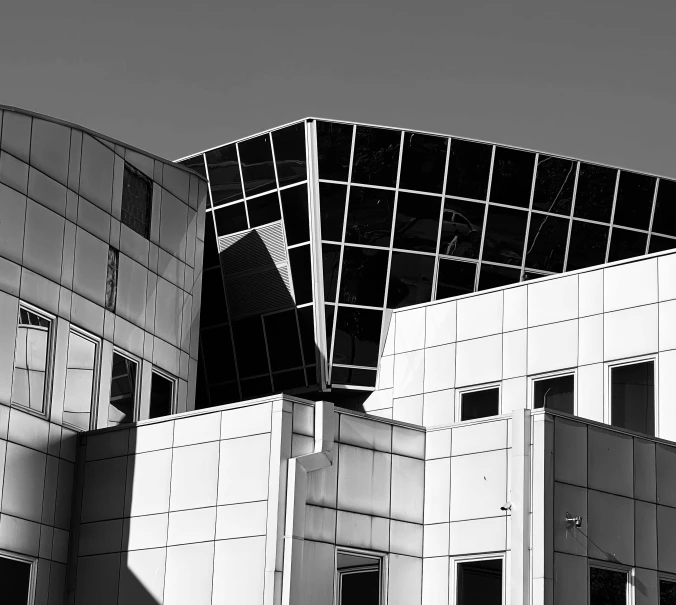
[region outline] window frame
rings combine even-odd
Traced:
[[[591,569],[594,568],[626,573],[627,577],[625,605],[634,605],[635,601],[635,568],[631,566],[614,563],[606,561],[603,561],[587,558],[587,584],[586,588],[587,598],[587,605],[591,605]]]
[[[156,374],[172,383],[172,392],[170,412],[169,415],[173,415],[177,413],[178,385],[178,377],[167,372],[154,365],[152,365],[150,373],[150,384],[148,405],[147,409],[148,413],[148,418],[144,419],[139,418],[138,421],[150,419],[150,409],[152,401],[152,375]]]
[[[528,377],[528,390],[527,407],[531,410],[541,409],[546,410],[546,408],[534,408],[535,398],[535,383],[542,380],[546,380],[560,377],[573,376],[574,383],[573,396],[573,415],[577,416],[579,415],[578,404],[578,368],[574,367],[567,370],[560,370],[529,376]]]
[[[146,234],[142,234],[135,230],[131,226],[124,222],[120,215],[120,223],[140,236],[149,241],[151,240],[154,190],[155,181],[150,177],[129,162],[125,160],[123,164],[122,186],[123,196],[124,198],[124,175],[126,170],[127,170],[136,177],[149,182],[150,186],[148,205],[146,216],[147,220],[146,229]]]
[[[335,605],[340,605],[341,591],[341,582],[340,584],[341,573],[338,569],[338,554],[343,553],[372,558],[378,561],[379,565],[380,581],[380,590],[379,605],[387,605],[388,599],[388,593],[387,589],[388,583],[388,564],[389,558],[387,553],[380,552],[356,548],[337,546],[334,550],[334,601]]]
[[[456,422],[459,423],[479,422],[484,420],[501,416],[503,411],[502,398],[502,381],[497,382],[493,382],[456,389],[455,414]],[[469,420],[462,420],[462,399],[464,394],[468,393],[495,389],[496,387],[498,390],[498,414]]]
[[[458,605],[458,565],[463,563],[479,561],[483,561],[502,560],[502,605],[506,605],[507,601],[507,586],[506,582],[507,572],[507,552],[503,551],[484,553],[470,555],[450,556],[449,602],[453,605]]]
[[[37,567],[38,558],[24,555],[3,549],[0,549],[0,557],[29,564],[30,568],[29,583],[29,594],[27,602],[27,605],[33,605],[35,601],[36,595]]]
[[[131,423],[140,421],[141,405],[141,388],[142,366],[142,360],[138,357],[118,347],[113,346],[113,353],[111,356],[111,375],[110,377],[111,383],[108,387],[108,413],[105,419],[107,428],[109,426],[109,410],[111,402],[112,379],[113,381],[112,370],[114,359],[114,355],[117,354],[126,359],[135,363],[137,368],[136,373],[134,389],[134,396],[132,418]],[[120,425],[111,425],[115,427]]]

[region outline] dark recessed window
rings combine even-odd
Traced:
[[[575,201],[574,216],[581,218],[603,222],[610,222],[617,176],[617,170],[591,164],[581,163],[580,167]]]
[[[669,250],[676,249],[676,239],[673,239],[665,237],[661,237],[653,234],[650,238],[649,253],[659,252]]]
[[[525,265],[530,268],[560,273],[563,269],[569,226],[569,220],[552,216],[532,213],[529,228]]]
[[[121,222],[145,238],[149,239],[152,202],[153,181],[125,162],[124,169],[121,209]]]
[[[650,435],[655,435],[655,408],[654,361],[647,361],[638,363],[619,366],[611,368],[611,424],[618,427]]]
[[[477,419],[487,417],[499,415],[499,387],[492,388],[466,392],[461,394],[461,421]]]
[[[281,216],[278,193],[273,192],[253,199],[247,200],[247,204],[250,226],[256,227],[281,220]]]
[[[533,209],[551,213],[570,215],[576,175],[576,163],[561,158],[539,155],[533,198]]]
[[[150,419],[167,416],[171,414],[173,405],[175,381],[168,378],[156,372],[152,372],[150,402],[150,408],[149,417]]]
[[[658,189],[653,220],[652,231],[662,234],[676,236],[676,181],[671,181],[664,179],[660,179]]]
[[[246,230],[248,227],[245,205],[243,202],[215,209],[213,213],[215,219],[217,235],[220,237],[230,234]]]
[[[342,238],[344,217],[347,192],[347,186],[328,183],[319,183],[321,224],[321,235],[323,240],[341,242]]]
[[[340,253],[341,247],[337,245],[322,243],[322,263],[323,269],[324,297],[326,302],[335,302],[337,288],[338,276],[340,264]]]
[[[269,373],[266,351],[266,346],[261,317],[257,315],[233,322],[232,326],[238,370],[241,377],[248,377]]]
[[[275,171],[273,166],[272,153],[269,134],[261,135],[238,144],[242,175],[244,183],[245,192],[247,196],[265,192],[276,187]]]
[[[492,261],[507,264],[520,266],[522,260],[528,213],[523,211],[493,206],[489,206],[485,234],[483,252],[483,260]]]
[[[106,278],[105,301],[105,308],[109,311],[114,313],[116,306],[117,285],[119,258],[119,251],[111,246],[109,246],[108,253]]]
[[[676,605],[676,581],[670,580],[660,579],[659,586],[660,591],[659,602],[660,605]]]
[[[441,208],[441,198],[411,193],[400,192],[398,198],[393,244],[394,248],[406,249],[415,251],[436,252]]]
[[[462,562],[457,564],[457,605],[502,605],[503,582],[502,577],[502,559],[484,560]]]
[[[628,576],[627,572],[595,567],[590,567],[590,580],[589,605],[627,605],[627,586]]]
[[[309,241],[309,214],[308,207],[307,186],[305,184],[294,187],[280,191],[284,221],[285,232],[288,246]]]
[[[0,578],[2,578],[2,601],[3,605],[26,605],[29,601],[30,588],[31,564],[27,562],[3,556],[0,556]]]
[[[273,372],[299,367],[303,365],[302,360],[299,336],[299,329],[294,309],[264,316],[265,331],[271,368]]]
[[[387,271],[388,252],[384,250],[347,246],[343,250],[343,260],[339,300],[343,303],[378,307],[382,307],[384,303],[385,287]]]
[[[338,551],[336,564],[338,576],[338,605],[377,605],[381,603],[380,597],[381,585],[380,559],[375,557],[369,557],[350,552],[342,552]],[[334,368],[334,371],[341,370],[345,368]]]
[[[480,269],[480,273],[478,286],[478,290],[480,291],[520,282],[521,269],[493,265],[482,263]]]
[[[533,153],[512,149],[497,147],[496,149],[491,186],[490,202],[504,204],[526,208],[529,206],[535,165],[535,157]]]
[[[209,151],[205,155],[208,168],[209,184],[213,205],[216,206],[227,202],[239,200],[243,197],[240,171],[237,156],[236,144],[229,145]]]
[[[393,252],[391,261],[389,285],[387,299],[387,308],[398,308],[431,301],[435,260],[433,256],[406,253],[402,252]]]
[[[339,367],[333,366],[331,376],[331,382],[334,384],[348,384],[354,386],[375,387],[377,375],[377,371],[358,368]]]
[[[443,255],[477,259],[479,256],[482,228],[484,222],[485,210],[486,205],[478,203],[450,198],[446,198],[443,211],[439,252]]]
[[[442,190],[447,147],[447,139],[441,137],[408,132],[404,136],[404,144],[402,152],[402,161],[399,188],[441,194]]]
[[[639,232],[613,227],[611,234],[611,243],[608,258],[608,262],[632,258],[646,254],[647,239],[648,233]]]
[[[308,303],[313,300],[312,287],[312,277],[311,264],[310,245],[305,245],[288,250],[295,297],[295,301],[297,305]]]
[[[305,123],[301,122],[273,132],[272,136],[278,180],[280,187],[305,180],[307,178],[306,163]]]
[[[476,272],[476,263],[457,261],[446,259],[440,259],[438,271],[436,297],[437,300],[463,295],[474,291],[474,287]]]
[[[605,262],[606,254],[607,242],[609,230],[607,226],[573,220],[572,225],[566,270],[570,271],[602,264]]]
[[[347,124],[317,121],[317,138],[318,156],[319,178],[329,180],[348,181],[351,148],[354,126]]]
[[[620,176],[613,222],[617,225],[621,225],[638,229],[648,229],[651,217],[656,178],[631,172],[621,171]]]
[[[345,241],[351,243],[389,247],[394,207],[394,191],[355,186],[350,189],[347,218],[345,232]]]
[[[382,320],[382,311],[345,307],[340,306],[338,310],[333,357],[333,363],[358,366],[371,367],[377,367]]]
[[[132,422],[134,418],[134,410],[136,399],[137,378],[138,370],[138,363],[114,351],[112,366],[111,386],[110,403],[108,417],[108,426],[113,426]]]
[[[352,182],[381,186],[394,187],[396,183],[397,171],[401,138],[401,131],[357,126],[352,173]]]
[[[457,139],[452,139],[450,150],[446,190],[447,195],[469,198],[486,201],[492,153],[492,146],[490,145]]]
[[[574,375],[566,375],[542,379],[534,381],[533,402],[534,409],[546,408],[574,415]]]

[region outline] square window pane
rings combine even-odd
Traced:
[[[400,192],[398,198],[393,247],[417,251],[436,252],[439,227],[441,204],[440,198],[404,192]]]
[[[150,419],[167,416],[172,413],[172,409],[174,393],[174,381],[167,378],[155,372],[152,372],[151,387],[150,408],[149,417]]]
[[[442,190],[447,147],[447,139],[441,137],[416,133],[406,132],[404,136],[404,145],[402,153],[402,161],[399,188],[441,194]]]
[[[323,243],[322,246],[322,260],[324,288],[324,297],[326,302],[335,302],[337,288],[338,276],[340,264],[340,253],[341,247],[337,245]]]
[[[611,234],[611,243],[608,258],[608,262],[626,259],[644,255],[646,252],[647,240],[648,234],[615,227],[613,227]]]
[[[338,311],[333,358],[333,363],[370,367],[377,367],[382,320],[382,311],[345,307],[338,307]]]
[[[256,198],[247,200],[247,205],[250,224],[251,228],[256,227],[280,220],[281,216],[278,193],[273,192]]]
[[[563,267],[569,227],[569,220],[552,216],[532,213],[530,221],[525,265],[530,268],[555,272],[563,272]]]
[[[264,316],[265,329],[270,365],[273,372],[299,367],[303,365],[299,337],[299,329],[294,309]]]
[[[570,271],[605,263],[607,243],[609,229],[607,226],[573,220],[572,225],[566,270]]]
[[[444,205],[439,253],[443,255],[477,259],[479,255],[486,205],[468,201],[446,198]]]
[[[497,266],[483,263],[481,264],[478,290],[480,291],[516,283],[520,281],[520,269]]]
[[[7,605],[24,605],[29,603],[31,564],[27,562],[0,556],[0,576],[2,580],[3,603]]]
[[[284,224],[287,242],[289,246],[309,241],[309,214],[308,207],[307,184],[301,185],[280,191],[284,220]]]
[[[305,122],[301,122],[273,132],[272,135],[278,179],[280,187],[305,180],[307,178],[305,132]]]
[[[485,201],[486,199],[493,146],[454,138],[451,141],[446,190],[447,195],[469,198]]]
[[[343,260],[339,300],[344,303],[368,306],[382,307],[384,299],[388,257],[388,251],[346,246],[343,252]]]
[[[461,394],[461,420],[463,421],[499,415],[499,388],[496,387],[487,389],[468,392]]]
[[[617,175],[617,170],[591,164],[581,163],[579,172],[577,189],[575,201],[574,216],[581,218],[603,222],[610,222]]]
[[[358,183],[390,187],[394,187],[396,182],[401,136],[400,131],[369,127],[357,126],[352,174],[352,181]]]
[[[318,156],[319,178],[323,179],[343,181],[348,180],[352,138],[354,125],[317,121],[317,138]]]
[[[476,264],[468,262],[456,261],[445,259],[439,259],[436,298],[438,300],[466,294],[474,291],[475,278],[476,274]]]
[[[627,572],[601,568],[590,567],[590,584],[589,601],[590,605],[627,605]]]
[[[431,301],[435,257],[430,256],[400,252],[392,252],[387,302],[387,308],[398,308]]]
[[[654,362],[648,361],[639,363],[614,367],[611,370],[611,425],[650,435],[655,435],[654,382]]]
[[[244,183],[245,192],[247,196],[256,194],[276,188],[275,172],[272,159],[272,150],[270,144],[270,135],[266,134],[238,143],[242,175]]]
[[[615,224],[640,229],[648,229],[651,217],[656,178],[631,172],[621,171],[613,221]]]
[[[112,366],[111,379],[110,402],[108,416],[108,426],[114,426],[120,424],[133,422],[134,416],[134,408],[136,400],[136,395],[138,364],[134,361],[114,352]]]
[[[121,222],[145,238],[149,238],[152,201],[153,182],[140,172],[125,162],[124,169],[122,198],[121,207]]]
[[[652,231],[662,234],[676,236],[676,181],[672,181],[664,179],[660,179],[658,189],[653,220]]]
[[[232,144],[216,149],[210,151],[205,154],[209,176],[209,184],[213,205],[216,206],[227,202],[239,200],[243,197],[240,171],[237,156],[236,144]]]
[[[576,175],[576,164],[570,160],[549,156],[539,155],[533,198],[533,209],[556,214],[570,215]]]
[[[245,204],[242,202],[219,208],[213,211],[216,224],[216,232],[219,237],[233,233],[239,232],[248,229],[247,217],[246,216]]]
[[[331,241],[342,242],[342,237],[347,191],[347,186],[328,183],[319,183],[320,200],[321,232],[322,239]]]
[[[390,242],[394,205],[394,191],[355,186],[350,189],[347,218],[345,232],[345,241],[350,243],[389,247]]]
[[[500,147],[496,147],[490,197],[490,202],[529,208],[535,163],[535,154],[519,150]]]
[[[567,375],[538,380],[534,382],[534,394],[533,405],[534,409],[546,408],[570,414],[574,414],[574,375]]]
[[[520,266],[522,260],[528,213],[523,211],[493,206],[489,206],[488,212],[483,251],[483,260],[491,261]]]

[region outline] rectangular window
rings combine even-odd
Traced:
[[[660,592],[659,603],[661,605],[676,605],[676,581],[672,580],[660,579],[659,588]]]
[[[150,407],[149,418],[155,418],[167,416],[172,413],[173,407],[175,381],[153,370],[152,374]]]
[[[589,605],[626,605],[628,593],[628,573],[625,571],[606,568],[594,567],[590,567],[590,596]]]
[[[48,388],[49,353],[51,348],[51,332],[52,320],[20,304],[18,316],[18,323],[15,344],[11,402],[41,413],[45,413],[46,395]]]
[[[121,222],[145,238],[149,239],[152,202],[153,181],[126,163],[124,169],[121,214]]]
[[[83,430],[88,430],[90,426],[94,395],[96,391],[98,340],[71,328],[69,335],[66,374],[66,383],[63,418],[64,422]]]
[[[575,378],[573,374],[562,376],[558,376],[536,380],[534,381],[533,392],[533,408],[538,409],[542,408],[555,410],[570,414],[574,414],[574,386]]]
[[[377,556],[370,556],[359,553],[345,552],[339,551],[337,555],[338,593],[338,605],[379,605],[381,601],[382,567],[382,558]]]
[[[128,358],[115,351],[113,357],[110,398],[110,403],[108,413],[108,426],[115,426],[121,424],[133,422],[136,400],[138,368],[138,362]]]
[[[457,605],[502,605],[503,585],[503,559],[491,559],[489,560],[475,560],[462,562],[457,564]]]
[[[3,605],[27,605],[31,589],[31,563],[27,561],[11,557],[4,555],[0,555],[0,578],[2,578],[2,601]]]
[[[499,415],[499,398],[500,392],[499,387],[492,387],[492,388],[470,391],[461,393],[461,421],[472,420],[487,417]]]
[[[610,371],[611,417],[611,424],[618,427],[650,435],[655,435],[654,376],[655,370],[653,361],[645,361],[643,362],[611,367]]]

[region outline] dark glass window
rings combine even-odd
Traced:
[[[617,170],[591,164],[581,163],[580,167],[575,201],[574,216],[604,222],[610,222],[617,175]]]
[[[352,182],[374,185],[394,187],[396,182],[401,136],[399,131],[376,128],[357,126],[353,163]]]
[[[493,206],[489,206],[483,248],[483,260],[493,261],[505,264],[520,265],[522,260],[528,213],[523,211]]]
[[[239,152],[245,191],[247,196],[261,193],[276,188],[275,170],[273,164],[269,133],[239,143]]]
[[[551,216],[532,213],[530,221],[525,265],[530,268],[561,273],[563,269],[570,220]]]
[[[235,360],[232,347],[232,341],[229,326],[226,325],[215,328],[200,331],[200,339],[207,380],[210,385],[215,383],[228,382],[236,379]]]
[[[485,201],[487,196],[487,192],[492,153],[492,146],[490,145],[457,139],[452,139],[450,151],[446,190],[447,195],[469,198]]]
[[[672,181],[660,179],[656,201],[652,229],[653,232],[676,236],[676,181]]]
[[[566,270],[570,271],[605,263],[607,243],[609,229],[605,226],[573,220],[572,226]]]
[[[355,386],[375,387],[377,375],[377,370],[369,370],[358,368],[337,367],[333,365],[331,379],[332,384],[347,384]]]
[[[261,318],[259,315],[235,321],[232,325],[237,363],[240,377],[247,377],[265,374],[269,371],[266,352],[266,347]],[[207,365],[207,373],[209,376],[209,369]],[[209,359],[205,355],[208,364]]]
[[[113,354],[111,379],[110,402],[108,417],[108,422],[109,426],[133,422],[134,408],[136,397],[136,392],[138,363],[115,352]]]
[[[211,407],[234,402],[240,400],[240,396],[238,384],[235,382],[212,385],[209,388],[210,403]]]
[[[124,169],[122,198],[121,207],[121,222],[145,238],[149,238],[152,202],[153,181],[125,162]]]
[[[496,148],[491,187],[490,202],[504,204],[526,208],[529,206],[534,171],[535,157],[533,153],[501,147]]]
[[[264,316],[264,320],[270,365],[273,372],[303,366],[299,338],[299,329],[296,319],[296,314],[294,310],[285,311]]]
[[[304,358],[306,364],[315,364],[316,351],[314,329],[314,312],[313,307],[309,306],[297,310],[299,324]],[[326,321],[328,326],[329,319],[327,315]],[[332,320],[330,328],[332,331]]]
[[[516,283],[520,281],[520,269],[504,267],[481,263],[478,287],[479,292],[480,291]]]
[[[312,277],[311,266],[310,245],[306,245],[288,250],[289,258],[291,269],[296,304],[299,305],[311,302],[313,298],[312,291]]]
[[[399,188],[441,194],[442,190],[447,148],[447,139],[441,137],[408,132],[404,136],[404,146],[402,152],[402,161]]]
[[[495,416],[499,414],[499,388],[495,387],[487,389],[467,392],[461,394],[461,421],[471,420],[486,417]]]
[[[438,300],[466,294],[474,291],[474,287],[476,271],[476,264],[467,262],[440,259],[438,272],[436,298]]]
[[[565,159],[549,156],[539,155],[533,198],[533,209],[559,214],[570,215],[576,175],[576,163]]]
[[[272,386],[269,376],[264,376],[241,381],[242,398],[247,399],[259,397],[272,393]]]
[[[256,198],[247,200],[248,214],[251,227],[256,227],[280,220],[281,216],[278,195],[276,191]]]
[[[574,375],[567,375],[538,380],[534,382],[533,408],[537,409],[544,408],[571,414],[574,414]]]
[[[392,256],[387,301],[387,308],[398,308],[431,301],[435,257],[430,256],[400,252],[393,252]]]
[[[653,234],[650,239],[649,249],[649,253],[651,253],[669,250],[676,248],[676,239],[672,239],[664,237],[660,237]]]
[[[621,171],[613,221],[617,225],[621,225],[634,228],[647,230],[649,226],[656,180],[654,177],[623,171]]]
[[[485,212],[485,204],[482,204],[450,198],[446,198],[444,205],[439,253],[444,255],[478,259]]]
[[[331,351],[333,335],[333,321],[335,310],[335,305],[325,305],[325,315],[326,329],[327,351],[330,356]]]
[[[627,605],[627,572],[594,567],[590,567],[590,582],[589,605]]]
[[[215,220],[217,233],[218,237],[246,230],[248,226],[245,205],[243,202],[215,209],[213,213]]]
[[[222,275],[220,269],[211,269],[203,272],[202,277],[202,291],[200,315],[200,327],[203,328],[228,322],[227,308],[222,279]]]
[[[400,192],[398,196],[393,247],[411,250],[429,252],[436,252],[439,227],[441,204],[440,198],[410,193]]]
[[[306,162],[305,127],[305,123],[301,122],[273,132],[272,135],[279,187],[306,180],[307,177]]]
[[[105,308],[109,311],[114,313],[116,308],[117,283],[118,279],[119,251],[111,246],[108,247],[107,269],[106,277],[105,300]]]
[[[379,307],[383,306],[387,270],[388,252],[384,250],[377,250],[366,248],[346,246],[343,252],[343,260],[339,300],[344,303]]]
[[[308,207],[307,186],[304,184],[299,186],[280,191],[287,244],[288,246],[304,242],[309,241],[309,220]]]
[[[655,435],[654,384],[654,362],[648,361],[632,364],[619,366],[611,368],[611,425],[650,435]]]
[[[355,553],[343,553],[339,551],[337,556],[338,586],[338,605],[380,605],[381,578],[380,573],[380,562],[378,558],[362,556]],[[340,370],[352,371],[344,368],[335,368],[334,372]]]
[[[333,358],[333,363],[358,366],[377,367],[382,319],[382,311],[345,307],[339,306],[338,311]]]
[[[457,567],[457,605],[502,605],[502,560],[482,560],[459,563]]]
[[[340,262],[340,253],[341,247],[337,245],[323,243],[322,246],[322,263],[323,267],[324,297],[326,302],[335,302]]]
[[[349,201],[345,233],[345,241],[351,243],[389,247],[390,241],[394,202],[394,191],[354,186],[350,190]]]
[[[166,377],[155,372],[152,372],[151,387],[149,419],[167,416],[171,414],[174,396],[174,381]]]
[[[207,163],[209,176],[209,184],[213,206],[216,206],[227,202],[239,200],[243,197],[240,171],[237,156],[236,144],[231,144],[205,153]]]
[[[322,239],[339,242],[342,241],[343,226],[347,191],[347,186],[327,183],[319,183],[321,223],[321,231]]]
[[[659,605],[676,605],[676,581],[660,579],[659,586],[660,592],[659,601]]]
[[[204,154],[200,154],[185,160],[179,163],[186,167],[192,169],[206,179],[207,178],[206,171],[204,163]]]
[[[0,578],[2,578],[2,601],[3,605],[26,605],[29,601],[31,564],[27,562],[0,556]]]
[[[611,243],[608,258],[608,262],[626,259],[644,255],[646,252],[647,240],[648,234],[615,227],[613,227],[611,234]]]
[[[319,178],[323,179],[343,181],[348,181],[353,131],[353,125],[317,121],[317,136],[318,158]]]
[[[205,234],[204,245],[203,268],[205,270],[214,267],[220,267],[218,249],[214,224],[214,218],[212,212],[207,212],[205,216]]]
[[[275,392],[283,392],[300,387],[306,386],[305,373],[302,369],[295,370],[288,371],[273,375],[274,387]]]

